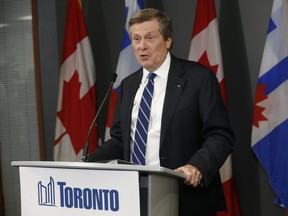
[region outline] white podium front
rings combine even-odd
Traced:
[[[178,216],[178,180],[183,180],[184,176],[172,170],[161,167],[154,167],[124,164],[102,163],[64,162],[22,161],[13,161],[12,166],[19,167],[21,192],[21,208],[22,216],[31,216],[35,215],[48,216],[61,216],[65,215],[74,216],[129,216]]]

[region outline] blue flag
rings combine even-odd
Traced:
[[[129,23],[130,18],[143,8],[142,0],[125,0],[125,4],[126,20],[125,24],[123,37],[122,41],[121,50],[119,56],[116,72],[118,76],[116,81],[114,84],[111,94],[109,103],[107,120],[106,125],[105,140],[109,139],[110,137],[109,133],[112,122],[115,107],[118,96],[119,91],[119,87],[123,79],[134,72],[141,68],[134,54],[129,33],[129,26],[128,21]]]
[[[274,0],[271,17],[270,19],[260,72],[256,90],[252,134],[252,148],[268,175],[270,183],[276,195],[275,203],[281,205],[288,209],[288,0]]]

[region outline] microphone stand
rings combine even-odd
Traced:
[[[103,106],[106,101],[109,94],[117,77],[117,74],[115,73],[113,73],[111,79],[109,87],[107,92],[96,114],[92,122],[88,131],[88,134],[86,140],[85,145],[83,149],[82,159],[82,162],[87,162],[88,151],[89,147],[90,138],[92,130],[96,123],[96,122],[98,119],[99,114],[102,109]]]

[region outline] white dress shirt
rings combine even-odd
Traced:
[[[150,118],[147,138],[146,157],[146,166],[160,166],[159,152],[160,144],[160,140],[161,124],[163,107],[166,90],[168,76],[168,72],[170,67],[171,59],[170,53],[168,53],[166,58],[162,65],[155,71],[152,72],[157,75],[154,79],[154,89],[152,101],[151,105]],[[143,68],[143,76],[135,97],[134,100],[132,113],[131,120],[131,132],[130,136],[131,156],[132,156],[134,144],[134,140],[136,127],[138,112],[143,91],[148,81],[147,76],[150,72]]]

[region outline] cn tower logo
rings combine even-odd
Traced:
[[[39,181],[38,184],[38,204],[40,205],[51,206],[55,206],[55,189],[54,180],[51,176],[48,184],[46,185],[43,184],[42,181]]]

